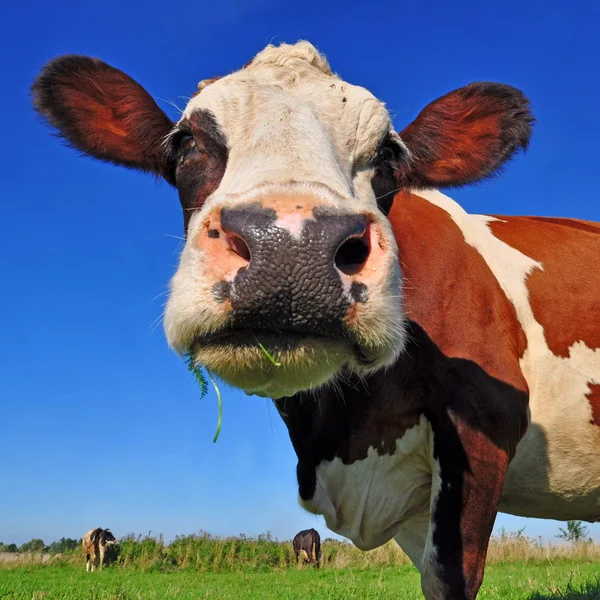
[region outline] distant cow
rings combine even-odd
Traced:
[[[311,529],[301,531],[294,537],[293,546],[298,567],[302,561],[302,563],[307,562],[314,565],[318,568],[320,567],[320,538],[319,534],[315,529],[311,528]]]
[[[82,543],[84,551],[86,555],[86,571],[94,571],[97,557],[99,557],[99,568],[102,570],[107,545],[115,544],[116,540],[110,529],[95,528],[87,532],[83,538]]]

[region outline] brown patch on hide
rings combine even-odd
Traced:
[[[542,264],[542,269],[534,269],[529,275],[527,281],[530,302],[535,318],[543,327],[546,341],[553,354],[565,358],[569,357],[571,347],[578,342],[583,342],[590,350],[600,348],[600,323],[593,317],[600,309],[600,224],[572,219],[528,217],[498,216],[499,221],[491,221],[488,225],[495,236],[510,246]]]
[[[592,411],[592,415],[591,424],[594,424],[600,426],[600,384],[587,384],[590,390],[586,396],[590,404]]]
[[[510,384],[519,390],[528,390],[518,362],[528,343],[517,318],[516,311],[483,258],[476,249],[466,243],[460,229],[447,212],[415,194],[401,192],[396,198],[389,215],[399,248],[399,257],[404,279],[404,310],[408,317],[421,325],[434,342],[447,357],[468,359],[477,364],[491,376]]]

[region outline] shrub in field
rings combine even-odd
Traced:
[[[115,559],[118,564],[125,567],[151,568],[164,563],[167,553],[162,535],[155,537],[150,533],[146,536],[131,534],[126,535],[121,538],[115,546]]]
[[[23,544],[19,547],[18,551],[22,553],[40,553],[45,551],[46,545],[42,539],[33,539]]]
[[[573,543],[581,543],[587,541],[591,541],[591,539],[586,540],[588,529],[583,523],[582,521],[572,520],[566,521],[567,529],[559,528],[560,533],[557,537]]]
[[[64,537],[59,540],[51,543],[47,548],[47,551],[51,554],[64,554],[72,552],[76,550],[81,544],[81,539],[79,540]]]
[[[215,538],[205,533],[201,532],[197,534],[176,537],[170,544],[166,545],[162,536],[137,536],[132,534],[122,537],[116,546],[116,562],[123,567],[130,567],[148,570],[176,568],[203,571],[228,571],[244,569],[253,570],[276,568],[286,568],[296,563],[290,542],[284,543],[273,540],[269,534],[263,535],[256,539],[241,535],[237,537]]]

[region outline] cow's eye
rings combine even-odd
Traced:
[[[392,162],[398,159],[401,152],[401,149],[399,145],[390,140],[386,140],[380,149],[378,157],[380,161],[387,162]]]
[[[186,131],[182,131],[178,133],[174,141],[176,149],[184,153],[194,148],[196,143],[194,137],[190,132]]]

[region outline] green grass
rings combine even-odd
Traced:
[[[189,571],[147,572],[112,567],[100,572],[86,573],[83,566],[27,566],[16,568],[0,568],[0,600],[185,600],[200,599],[285,600],[313,598],[319,600],[362,599],[366,600],[396,598],[410,600],[422,598],[417,570],[409,565],[390,567],[355,569],[285,569],[267,572],[247,572],[201,573]],[[600,600],[600,564],[589,562],[561,561],[539,563],[510,563],[490,565],[486,570],[486,579],[479,596],[480,600]]]

